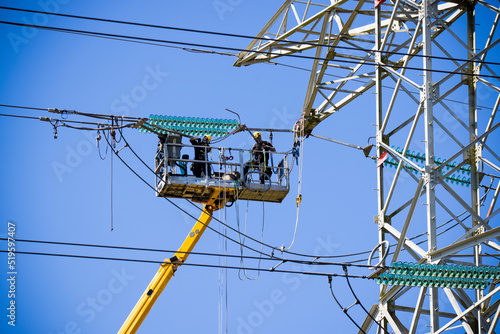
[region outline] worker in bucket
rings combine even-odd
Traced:
[[[211,149],[209,146],[210,145],[211,137],[210,135],[205,135],[202,139],[194,137],[190,139],[191,144],[197,146],[194,149],[194,160],[204,161],[202,162],[196,162],[191,165],[191,170],[196,177],[205,177],[206,175],[210,176],[211,172],[211,168],[207,162],[207,156]],[[206,172],[208,167],[208,173]]]
[[[269,152],[274,152],[276,151],[270,142],[262,140],[261,134],[260,132],[256,132],[252,135],[256,143],[252,146],[252,159],[244,164],[244,177],[246,180],[246,176],[250,168],[260,170],[260,183],[265,183],[266,177],[263,173],[267,174],[267,179],[270,180],[272,173],[270,166],[269,156]]]

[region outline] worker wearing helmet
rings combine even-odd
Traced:
[[[191,165],[191,169],[193,173],[196,177],[204,177],[211,174],[210,171],[211,171],[210,164],[206,163],[207,159],[207,155],[211,150],[210,146],[211,136],[206,134],[202,139],[195,137],[191,138],[190,141],[192,145],[195,145],[194,150],[194,159],[196,160],[205,161],[200,163],[196,162]]]
[[[251,167],[267,174],[270,180],[272,173],[270,166],[269,155],[269,151],[274,152],[276,151],[270,142],[263,141],[260,132],[254,132],[253,137],[256,142],[252,148],[252,160],[245,163],[244,168],[244,179],[246,179],[246,176],[250,168]],[[261,174],[260,177],[260,183],[265,183],[266,177]]]

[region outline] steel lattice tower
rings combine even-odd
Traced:
[[[496,116],[500,101],[500,92],[498,52],[500,39],[496,31],[500,15],[500,7],[480,0],[450,1],[411,0],[373,1],[289,1],[285,2],[236,61],[235,66],[284,60],[286,55],[309,56],[312,63],[302,114],[306,121],[306,132],[340,109],[349,110],[349,103],[357,99],[370,98],[376,115],[376,148],[379,159],[387,152],[388,158],[377,170],[378,211],[375,217],[380,243],[380,255],[385,254],[387,243],[393,245],[386,262],[405,261],[416,263],[499,266],[494,257],[500,253],[500,229],[495,204],[500,188],[499,120]],[[359,332],[374,332],[415,333],[425,326],[425,332],[440,333],[456,326],[467,333],[493,333],[500,313],[499,286],[494,280],[487,290],[469,290],[458,288],[380,286],[380,299],[374,303]],[[426,244],[412,241],[415,234],[427,236]],[[375,91],[375,105],[372,95],[362,93]]]

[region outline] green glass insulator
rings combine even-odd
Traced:
[[[466,269],[465,279],[466,278],[472,278],[473,274],[473,267],[469,266],[466,266],[465,270]]]
[[[474,279],[478,279],[479,277],[479,268],[476,267],[472,274],[472,278]]]
[[[444,273],[444,277],[454,277],[454,271],[452,266],[448,265],[444,265],[445,268]]]
[[[497,268],[495,268],[494,271],[494,275],[495,279],[500,279],[500,270]]]
[[[490,279],[491,277],[491,271],[489,267],[484,267],[483,270],[483,279]]]
[[[414,276],[412,276],[410,281],[411,281],[410,285],[414,287],[418,285],[418,279]]]
[[[420,274],[418,275],[422,276],[426,276],[427,272],[426,266],[428,265],[425,264],[420,264],[419,266],[420,270]]]
[[[490,267],[490,278],[493,279],[499,279],[500,277],[498,268],[492,267]]]
[[[435,276],[440,277],[444,277],[444,266],[440,265],[437,265],[436,267],[437,275]]]
[[[409,275],[405,275],[404,280],[404,285],[407,286],[411,286],[412,284],[412,277]]]
[[[422,270],[421,275],[426,276],[430,276],[430,269],[428,264],[423,264],[422,266]]]
[[[484,279],[485,277],[485,268],[483,267],[479,267],[478,270],[478,278],[480,279]]]

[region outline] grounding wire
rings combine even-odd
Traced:
[[[305,126],[303,116],[294,124],[294,143],[299,145],[299,161],[298,182],[296,204],[297,204],[296,213],[296,219],[294,231],[292,240],[289,246],[285,248],[283,244],[280,250],[283,251],[281,252],[290,250],[294,244],[298,227],[299,219],[300,206],[302,198],[301,190],[302,188],[303,163],[304,153],[304,139],[305,141],[304,126]]]
[[[4,6],[0,6],[0,9],[34,13],[50,15],[77,19],[97,21],[109,23],[120,24],[144,27],[170,30],[186,32],[221,36],[255,40],[260,40],[266,42],[281,42],[281,39],[267,37],[261,37],[239,34],[204,30],[160,25],[128,21],[108,19],[69,14],[58,13],[43,11],[18,8]],[[383,53],[385,54],[418,57],[422,58],[462,62],[472,62],[480,64],[496,65],[500,65],[500,62],[495,62],[480,60],[474,60],[448,57],[431,55],[430,56],[418,55],[412,55],[407,53],[391,51],[387,52],[357,47],[340,46],[338,44],[335,49],[342,49],[352,51],[360,51],[368,53]],[[330,47],[330,44],[326,44],[306,41],[295,41],[286,39],[286,44],[297,44],[322,47]],[[248,52],[256,52],[254,51],[248,51],[244,50]]]
[[[100,144],[99,146],[100,140],[100,131],[98,128],[97,133],[96,140],[96,144],[98,151],[99,156],[101,160],[105,160],[106,156],[107,158],[108,150],[108,146],[106,145],[104,156],[104,157],[102,156],[101,151]],[[103,135],[106,136],[106,131],[103,130]]]
[[[157,39],[143,37],[131,36],[97,32],[85,31],[73,29],[52,27],[37,25],[4,21],[0,21],[0,24],[19,26],[73,34],[83,34],[88,36],[105,38],[114,37],[120,38],[124,41],[138,41],[157,42],[169,44],[192,46],[235,51],[245,52],[248,50],[244,49],[224,46],[211,45],[196,43],[183,42]],[[434,69],[427,69],[415,67],[386,64],[378,64],[374,61],[370,59],[365,59],[362,64],[377,66],[382,66],[399,69],[404,68],[404,69],[420,71],[450,74],[457,74],[456,71],[450,71]],[[252,52],[270,55],[277,55],[277,56],[326,61],[328,61],[328,58],[293,54],[284,54],[265,51],[258,51],[254,50]],[[461,73],[461,75],[474,77],[495,78],[495,79],[500,78],[496,75],[491,75],[475,73]],[[335,62],[340,63],[345,63],[358,65],[359,62],[349,60],[335,59]]]

